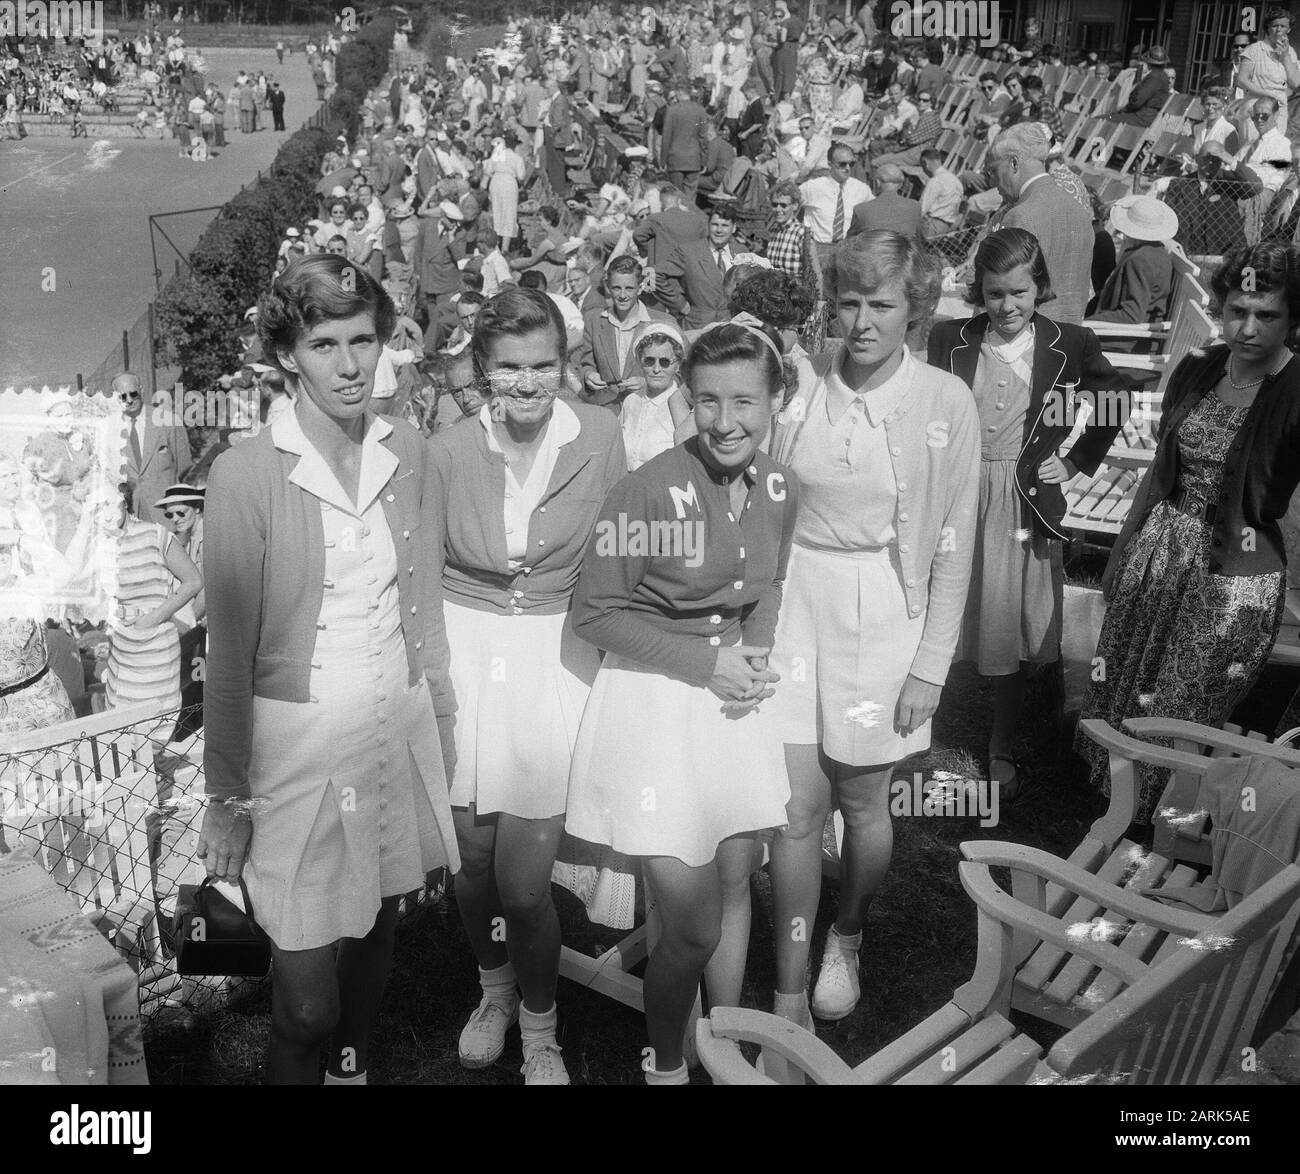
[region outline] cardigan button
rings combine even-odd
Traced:
[[[410,537],[410,530],[404,530],[403,535],[404,539],[409,541]]]
[[[423,641],[417,641],[414,646],[415,650],[421,650],[423,645]]]
[[[709,644],[716,647],[720,645],[720,638],[716,636],[709,638]]]
[[[410,609],[410,613],[413,615],[417,614],[417,607],[413,605]]]
[[[390,503],[395,501],[395,495],[391,493],[385,498]]]
[[[1031,487],[1027,492],[1029,497],[1035,496],[1037,492],[1036,487]]]
[[[905,512],[899,513],[899,522],[907,522],[909,519],[909,514]]]
[[[906,544],[900,544],[899,549],[900,553],[906,554],[910,552],[910,546]]]
[[[546,506],[542,506],[538,508],[540,513],[545,513],[546,511]]]

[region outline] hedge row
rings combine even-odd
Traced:
[[[364,27],[340,52],[336,62],[336,90],[329,108],[330,129],[304,128],[285,141],[260,183],[233,196],[203,235],[190,257],[190,266],[167,284],[156,305],[160,355],[181,370],[183,381],[190,387],[205,388],[238,366],[241,351],[238,336],[244,312],[265,290],[273,273],[277,249],[284,227],[310,219],[317,211],[315,189],[323,159],[340,127],[354,135],[360,103],[385,74],[394,28],[392,18],[379,18]]]

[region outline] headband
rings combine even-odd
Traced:
[[[742,312],[735,315],[729,320],[711,323],[703,328],[697,336],[697,340],[710,331],[723,326],[733,325],[742,327],[760,339],[775,356],[780,364],[784,362],[784,357],[778,347],[773,342],[764,329],[760,319],[746,312]]]

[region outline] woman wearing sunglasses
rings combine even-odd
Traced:
[[[505,1032],[518,1019],[522,1034],[525,1083],[563,1085],[570,1082],[556,1038],[556,997],[561,931],[549,888],[564,820],[569,769],[578,726],[597,667],[597,650],[575,637],[568,616],[582,555],[605,495],[627,470],[616,416],[598,407],[556,400],[566,372],[566,332],[559,310],[544,291],[509,287],[481,307],[471,345],[477,371],[489,398],[476,417],[436,435],[432,450],[440,504],[432,543],[442,581],[457,711],[455,729],[457,763],[450,795],[463,865],[455,886],[457,904],[479,967],[483,998],[459,1037],[459,1060],[468,1069],[490,1066],[503,1054]]]
[[[193,732],[202,724],[201,709],[203,698],[203,663],[206,652],[205,594],[201,588],[198,595],[175,614],[174,621],[180,629],[180,658],[181,716],[177,737]],[[202,570],[204,488],[181,483],[169,487],[165,495],[153,504],[163,515],[165,527],[172,532],[174,541],[188,554],[197,569]]]

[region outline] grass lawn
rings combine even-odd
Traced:
[[[960,841],[978,838],[1007,839],[1067,855],[1105,804],[1085,787],[1085,773],[1050,711],[1052,691],[1044,678],[1029,687],[1019,750],[1030,770],[1034,786],[1015,806],[1003,809],[998,827],[980,828],[978,818],[896,818],[893,866],[869,916],[861,957],[863,998],[854,1014],[837,1024],[818,1024],[818,1033],[849,1063],[859,1062],[940,1007],[973,970],[976,913],[957,880]],[[373,1048],[371,1073],[375,1083],[482,1084],[521,1083],[518,1034],[512,1031],[504,1057],[494,1067],[472,1073],[459,1067],[456,1052],[458,1033],[479,995],[475,965],[451,895],[405,919],[399,929],[396,967],[386,994]],[[269,989],[262,989],[225,1011],[152,1024],[146,1039],[150,1076],[155,1083],[252,1083],[265,1049],[269,1022]],[[567,1066],[575,1083],[637,1084],[645,1028],[640,1014],[562,979],[558,993],[561,1038]],[[898,777],[943,770],[983,778],[992,696],[971,666],[954,667],[934,727],[934,747],[928,755],[901,765]],[[774,978],[771,889],[766,872],[753,876],[754,919],[744,1004],[770,1010]],[[556,888],[566,945],[595,955],[621,935],[588,924],[577,901]],[[814,961],[836,910],[837,885],[827,882],[813,939]],[[1075,583],[1095,576],[1091,566],[1071,576]],[[702,1069],[693,1079],[707,1083]]]

